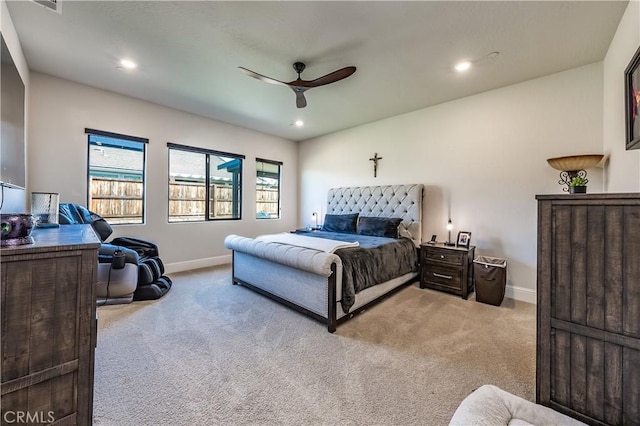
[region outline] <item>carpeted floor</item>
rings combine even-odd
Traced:
[[[170,275],[175,285],[167,295],[159,300],[98,308],[99,324],[95,371],[94,425],[442,425],[447,423],[462,399],[481,384],[491,383],[531,401],[535,399],[535,305],[505,299],[502,307],[488,305],[442,293],[410,286],[339,328],[335,334],[328,333],[325,326],[242,287],[231,285],[231,267],[223,266]]]

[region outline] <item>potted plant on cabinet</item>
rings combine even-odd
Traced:
[[[569,183],[569,193],[572,194],[581,193],[585,193],[587,192],[587,188],[586,183],[587,185],[588,181],[585,177],[575,176],[577,177],[572,178],[570,182]]]

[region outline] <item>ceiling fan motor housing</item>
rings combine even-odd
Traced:
[[[306,67],[306,66],[304,63],[300,62],[295,62],[293,65],[294,70],[299,74],[303,72]]]

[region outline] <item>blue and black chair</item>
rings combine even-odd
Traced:
[[[59,207],[59,225],[90,224],[102,242],[98,257],[98,283],[96,291],[98,305],[107,304],[120,304],[140,300],[152,300],[160,298],[170,290],[172,283],[171,279],[164,275],[164,266],[159,256],[159,251],[157,245],[150,241],[132,237],[117,237],[106,243],[107,238],[113,233],[112,228],[104,218],[80,205],[71,203],[62,203]]]

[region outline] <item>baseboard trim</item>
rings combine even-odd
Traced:
[[[208,267],[226,264],[230,264],[232,261],[232,255],[230,254],[228,255],[220,256],[200,259],[173,263],[165,264],[165,273],[167,274],[186,271]]]
[[[505,291],[505,297],[529,303],[537,304],[537,295],[536,291],[532,289],[507,285]]]

